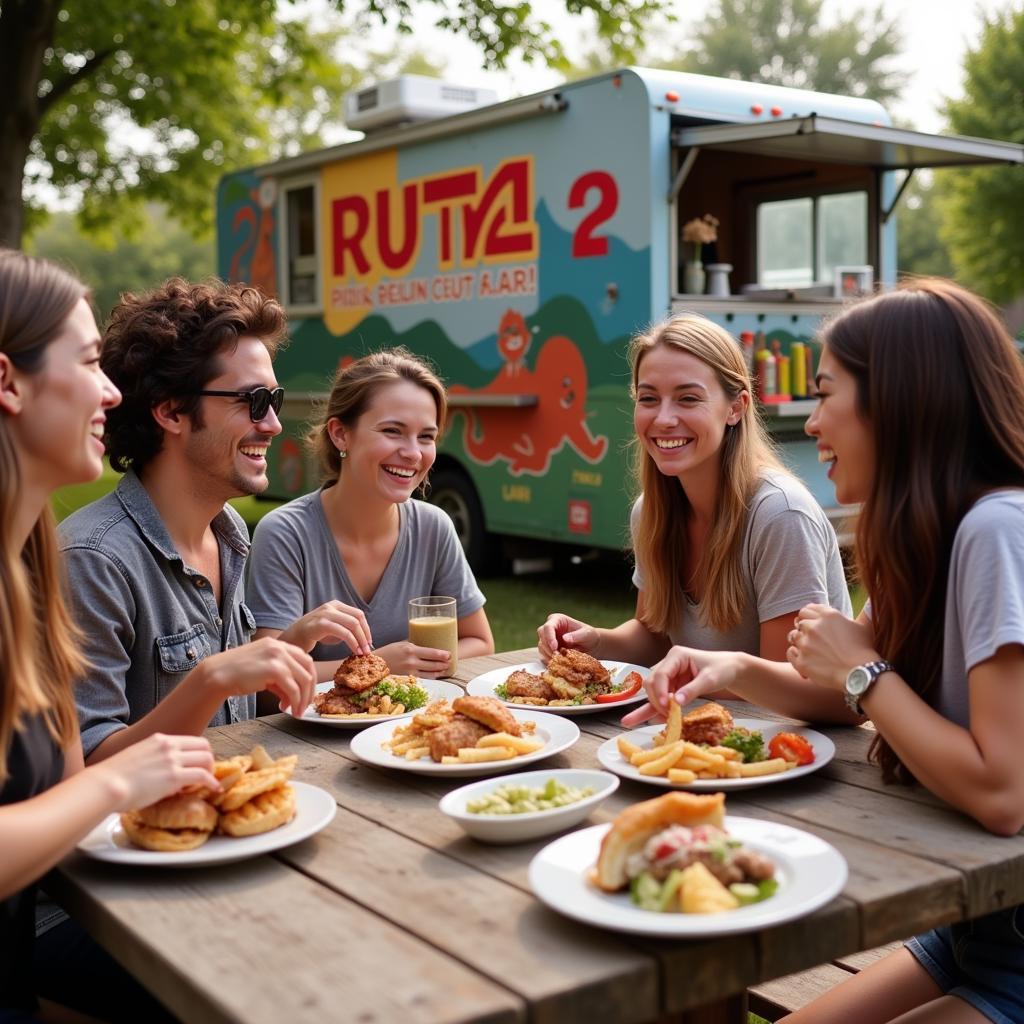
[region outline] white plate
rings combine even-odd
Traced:
[[[501,843],[523,842],[570,828],[587,818],[619,785],[619,778],[606,772],[577,769],[541,769],[472,783],[449,792],[440,800],[439,809],[455,821],[472,837],[484,842]],[[466,809],[469,802],[482,797],[505,785],[521,785],[535,788],[542,787],[552,778],[562,785],[579,789],[590,788],[594,790],[592,795],[561,808],[516,814],[471,813]]]
[[[301,720],[321,725],[351,729],[360,729],[370,725],[410,717],[422,708],[396,715],[369,716],[361,718],[339,718],[323,717],[310,705],[301,716],[296,716]],[[427,691],[430,696],[430,701],[441,698],[451,700],[464,695],[463,688],[455,683],[440,680],[416,679],[417,684]],[[333,682],[323,682],[316,687],[316,693],[324,693],[334,688]]]
[[[666,777],[641,775],[638,769],[622,756],[617,747],[617,738],[609,739],[598,748],[597,755],[602,766],[624,778],[657,786],[694,791],[727,791],[750,788],[787,781],[804,776],[818,770],[835,756],[835,746],[827,736],[809,728],[756,719],[736,718],[733,725],[761,732],[766,744],[778,732],[792,732],[804,737],[814,747],[815,759],[812,763],[772,775],[744,778],[699,780],[684,784],[671,783]],[[643,749],[653,746],[653,736],[662,730],[663,725],[653,725],[623,733],[624,738]]]
[[[547,669],[541,661],[532,661],[491,670],[476,677],[467,684],[466,694],[478,696],[496,696],[495,689],[498,685],[505,682],[512,673],[518,670],[524,670],[532,674],[541,674]],[[572,716],[610,711],[631,706],[646,700],[646,692],[642,688],[635,696],[618,702],[563,706],[532,706],[503,701],[510,708],[528,710],[533,707],[537,710],[549,714]],[[645,681],[652,670],[641,666],[619,661],[600,660],[616,679],[620,672],[637,671]]]
[[[292,780],[296,801],[296,816],[286,825],[256,836],[238,837],[214,835],[203,845],[193,850],[174,852],[148,851],[132,846],[120,824],[119,814],[110,815],[78,844],[78,849],[90,857],[118,864],[177,867],[197,867],[228,863],[252,857],[291,845],[307,838],[324,828],[333,818],[337,809],[335,799],[320,787]]]
[[[840,852],[818,837],[790,826],[757,819],[727,816],[724,825],[731,835],[774,860],[779,887],[775,895],[759,903],[716,914],[659,913],[634,906],[628,893],[606,894],[589,883],[588,874],[597,860],[601,841],[611,824],[596,825],[556,839],[534,857],[529,868],[529,881],[537,898],[558,912],[587,924],[633,934],[678,937],[708,937],[763,929],[805,915],[829,902],[841,892],[847,880],[847,865]]]
[[[382,745],[395,733],[396,725],[386,722],[373,726],[357,734],[351,741],[351,751],[366,763],[402,771],[455,778],[491,775],[517,770],[528,764],[551,756],[572,746],[581,734],[574,723],[555,716],[526,709],[510,708],[511,714],[519,721],[532,721],[536,723],[536,737],[545,741],[544,747],[535,752],[507,760],[472,764],[448,765],[437,763],[426,757],[414,762],[393,754]]]

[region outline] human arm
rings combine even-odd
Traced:
[[[642,589],[637,596],[636,616],[614,628],[597,628],[562,613],[552,613],[538,629],[538,650],[541,660],[546,664],[560,646],[584,651],[599,659],[616,660],[643,665],[653,664],[665,655],[671,644],[666,636],[653,632],[644,622],[644,597]]]
[[[77,738],[66,752],[65,779],[48,790],[28,800],[0,806],[0,833],[3,837],[4,856],[0,859],[0,899],[5,899],[44,875],[108,814],[149,805],[188,786],[208,786],[216,791],[221,788],[212,774],[213,760],[208,741],[201,737],[156,734],[92,767],[81,768],[81,745]]]
[[[1001,644],[991,656],[974,665],[968,673],[970,725],[967,729],[945,718],[916,693],[898,671],[883,673],[860,702],[878,731],[918,781],[936,795],[971,816],[993,833],[1012,836],[1024,826],[1024,763],[1018,750],[1024,733],[1024,644]],[[842,694],[848,672],[857,665],[882,659],[876,649],[866,642],[865,634],[831,609],[812,605],[801,611],[802,626],[794,639],[789,658],[798,669],[811,673],[825,687]]]
[[[138,721],[109,733],[90,753],[86,759],[88,764],[96,763],[154,733],[167,732],[198,735],[206,728],[216,712],[229,696],[255,694],[266,691],[278,698],[280,711],[290,706],[295,714],[301,714],[311,701],[315,686],[315,676],[312,659],[301,649],[276,639],[264,638],[205,658],[151,711]]]

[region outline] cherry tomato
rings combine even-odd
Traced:
[[[813,747],[805,738],[797,734],[789,732],[775,734],[769,742],[768,747],[769,753],[772,758],[781,758],[799,765],[811,764],[815,759]]]
[[[609,703],[623,700],[633,696],[641,689],[642,681],[640,674],[636,672],[632,672],[626,678],[626,688],[620,691],[612,693],[596,695],[595,700],[599,703]]]

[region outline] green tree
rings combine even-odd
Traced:
[[[122,292],[147,290],[168,277],[178,275],[194,281],[210,275],[215,271],[214,247],[211,240],[198,241],[160,205],[150,203],[141,210],[142,229],[135,238],[120,237],[109,247],[86,235],[71,212],[58,212],[33,235],[29,247],[34,254],[57,260],[70,268],[92,288],[94,302],[102,325]]]
[[[907,76],[893,67],[893,59],[899,55],[902,43],[895,16],[886,17],[882,6],[875,9],[855,9],[828,26],[822,23],[823,0],[717,0],[717,4],[698,23],[692,45],[680,60],[661,65],[691,72],[873,99],[884,103],[899,95]]]
[[[940,182],[941,234],[951,253],[959,280],[997,302],[1007,302],[1021,294],[1024,285],[1024,170],[1020,166],[962,169]],[[953,133],[1024,143],[1024,8],[988,16],[976,49],[967,53],[964,65],[964,98],[947,102],[945,111]]]
[[[199,230],[210,224],[214,180],[228,167],[249,164],[315,143],[324,120],[337,114],[341,94],[358,81],[359,71],[333,56],[347,39],[337,14],[376,18],[410,32],[411,0],[331,0],[336,18],[308,18],[309,5],[290,0],[1,0],[0,13],[0,244],[20,245],[26,221],[25,186],[45,184],[61,193],[81,196],[83,221],[95,227],[137,217],[142,200],[158,200]],[[558,64],[566,59],[555,33],[528,2],[492,0],[420,0],[436,6],[438,26],[467,36],[482,47],[484,64],[502,67],[513,52]],[[665,0],[561,0],[570,14],[591,14],[598,33],[617,52],[634,45],[648,18]]]
[[[936,193],[938,189],[934,183],[928,184],[916,176],[901,197],[896,213],[898,248],[897,265],[901,273],[953,277],[954,269],[948,249],[940,236]],[[953,169],[938,172],[939,176],[959,173]]]

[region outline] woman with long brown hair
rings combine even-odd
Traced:
[[[878,732],[871,751],[887,780],[915,780],[995,834],[1012,836],[1024,826],[1024,646],[1024,365],[1005,327],[982,300],[949,281],[920,279],[850,307],[822,330],[824,349],[817,377],[819,404],[807,425],[842,503],[863,503],[857,531],[857,562],[871,602],[857,621],[817,604],[802,608],[789,638],[789,670],[737,654],[716,657],[675,648],[653,674],[648,696],[664,712],[670,695],[680,703],[722,687],[794,716],[808,717],[795,701],[776,700],[799,675],[815,681],[821,693],[868,716]],[[918,937],[790,1018],[789,1022],[1019,1022],[1024,1020],[1024,908],[1018,906]]]
[[[746,650],[775,660],[785,659],[786,635],[796,610],[811,600],[849,610],[849,600],[835,532],[806,488],[781,466],[768,441],[751,400],[749,374],[738,343],[725,330],[704,317],[688,314],[673,317],[634,338],[630,348],[635,435],[635,474],[640,494],[632,510],[631,525],[638,596],[636,617],[613,629],[597,629],[561,613],[552,613],[538,631],[540,656],[546,661],[559,646],[581,649],[599,657],[649,665],[665,655],[672,643],[708,650]]]
[[[158,1015],[161,1009],[110,960],[67,921],[47,937],[48,945],[61,948],[62,966],[33,964],[35,882],[108,814],[149,804],[193,783],[220,789],[211,772],[213,758],[205,738],[155,735],[93,767],[84,768],[72,687],[73,681],[88,671],[77,648],[78,635],[62,599],[60,560],[48,501],[56,487],[97,479],[102,471],[104,413],[121,399],[99,367],[100,339],[84,285],[55,265],[0,248],[0,832],[3,852],[0,866],[0,1018],[18,1020],[35,1011],[38,992],[58,996],[67,989],[48,987],[74,975],[73,961],[78,953],[90,958],[88,996],[102,995],[108,1005],[82,999],[75,1005],[86,1012],[123,1019],[140,1011]]]

